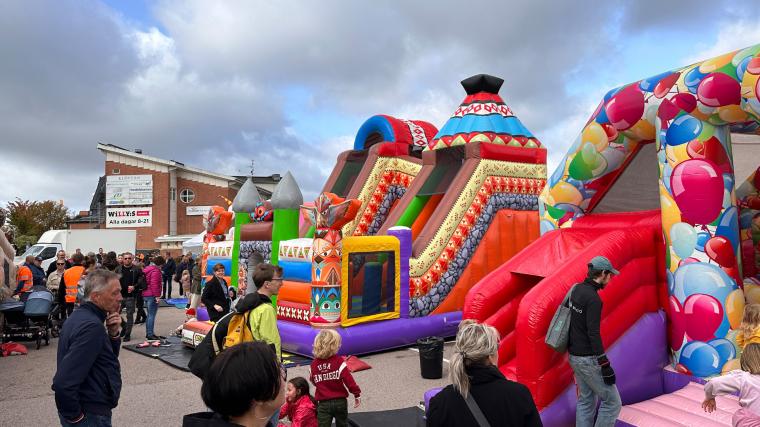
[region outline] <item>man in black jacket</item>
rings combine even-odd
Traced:
[[[614,275],[620,274],[604,256],[596,256],[588,264],[587,278],[573,289],[569,303],[571,314],[568,348],[570,364],[574,372],[578,389],[578,399],[576,411],[576,426],[594,426],[598,427],[614,426],[621,408],[621,399],[615,383],[615,374],[605,354],[600,333],[600,327],[602,304],[598,291],[606,286]],[[597,401],[597,397],[602,400],[597,419],[594,424]]]
[[[105,270],[96,270],[88,274],[85,284],[84,297],[85,302],[75,310],[65,323],[58,342],[57,367],[52,386],[61,425],[65,427],[78,425],[99,426],[110,426],[112,409],[117,406],[121,388],[121,377],[118,356],[121,344],[119,331],[121,322],[119,311],[122,298],[118,274]]]
[[[174,259],[168,251],[165,255],[166,262],[162,268],[162,299],[171,299],[172,289],[172,282],[176,269],[176,263]]]
[[[126,308],[127,319],[122,325],[122,334],[124,342],[129,342],[131,339],[131,333],[134,322],[134,317],[136,306],[136,298],[142,298],[142,292],[146,287],[143,270],[133,263],[134,259],[134,255],[128,252],[123,254],[123,264],[115,269],[115,273],[120,274],[121,294],[123,298],[121,307]]]

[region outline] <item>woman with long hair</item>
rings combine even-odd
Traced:
[[[490,325],[479,324],[472,320],[464,320],[460,325],[456,338],[454,353],[450,358],[449,377],[452,383],[431,399],[428,411],[427,426],[476,427],[481,425],[465,399],[471,400],[491,426],[542,426],[541,420],[530,392],[524,385],[506,379],[498,368],[498,346],[500,338],[497,330]]]

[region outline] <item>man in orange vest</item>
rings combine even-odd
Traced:
[[[14,295],[21,294],[23,299],[23,294],[31,291],[33,284],[33,275],[32,271],[29,266],[31,264],[35,261],[33,256],[27,256],[24,263],[18,267],[16,278],[17,286],[16,290],[14,291]]]
[[[59,296],[59,302],[63,304],[64,309],[61,310],[61,314],[63,319],[67,318],[73,311],[76,303],[78,287],[79,281],[85,269],[83,265],[84,257],[81,253],[76,253],[72,256],[73,266],[65,270],[62,281],[58,294]]]

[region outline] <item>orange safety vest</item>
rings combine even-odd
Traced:
[[[25,282],[20,292],[30,292],[33,285],[33,274],[31,270],[28,266],[23,265],[18,268],[16,279],[16,286],[20,282]]]
[[[85,269],[83,266],[74,266],[65,270],[63,278],[65,285],[65,303],[75,303],[77,298],[78,283]],[[60,293],[60,287],[59,290]]]

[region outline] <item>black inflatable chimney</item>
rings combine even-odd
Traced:
[[[497,95],[504,81],[504,80],[500,78],[486,74],[478,74],[461,81],[461,83],[468,95],[472,95],[478,93],[485,92]]]

